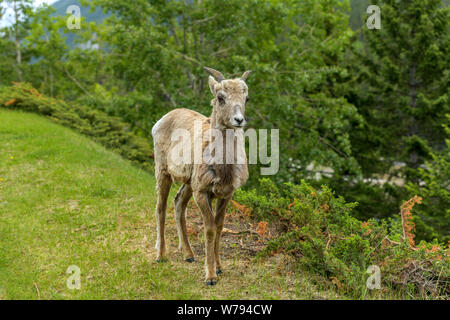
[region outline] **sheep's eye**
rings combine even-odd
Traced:
[[[218,100],[220,104],[223,104],[225,102],[225,98],[224,97],[220,95],[219,97],[218,95]]]

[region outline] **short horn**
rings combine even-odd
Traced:
[[[225,78],[222,73],[214,69],[206,67],[204,67],[204,70],[211,74],[218,82],[225,80]]]
[[[246,81],[246,80],[252,71],[250,70],[246,71],[241,77],[241,79],[244,81]]]

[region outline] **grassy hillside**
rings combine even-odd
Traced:
[[[176,229],[173,214],[172,196],[170,200],[167,227],[170,263],[155,263],[155,231],[154,216],[155,198],[154,177],[81,135],[37,115],[0,109],[0,250],[0,299],[202,299],[206,298],[273,299],[340,298],[326,282],[320,289],[317,283],[313,285],[309,274],[300,272],[286,255],[277,255],[257,261],[242,244],[244,236],[226,232],[224,238],[224,261],[225,273],[214,288],[206,288],[203,283],[203,241],[199,214],[192,205],[188,214],[190,235],[196,256],[196,263],[185,263],[177,249]],[[81,268],[81,290],[70,290],[65,286],[69,275],[66,271],[71,264]]]

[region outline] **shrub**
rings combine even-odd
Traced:
[[[351,211],[358,204],[346,202],[342,197],[336,197],[328,187],[322,186],[321,190],[316,190],[304,181],[299,185],[286,183],[278,188],[270,179],[261,179],[259,188],[248,191],[241,190],[236,193],[235,200],[251,209],[251,215],[256,219],[269,221],[277,226],[279,234],[272,239],[259,255],[264,255],[283,252],[293,255],[298,258],[299,266],[327,278],[340,290],[353,297],[365,296],[367,292],[366,281],[368,277],[367,270],[369,266],[376,265],[381,269],[383,288],[396,288],[403,293],[416,294],[422,296],[442,297],[450,294],[449,282],[450,278],[449,250],[442,245],[423,242],[416,248],[411,246],[409,238],[403,236],[403,226],[400,218],[378,221],[373,219],[362,222],[351,216]]]
[[[119,119],[109,116],[102,112],[97,110],[93,110],[84,106],[73,104],[69,104],[63,101],[45,96],[41,94],[29,84],[23,83],[15,83],[10,87],[4,87],[0,89],[0,105],[7,108],[32,112],[45,116],[55,122],[73,129],[91,138],[111,150],[120,154],[142,168],[148,170],[152,167],[152,162],[153,152],[149,141],[142,137],[137,136],[131,132],[128,125]]]
[[[424,167],[418,169],[419,181],[415,183],[409,183],[406,187],[411,194],[421,193],[423,200],[423,205],[418,208],[418,213],[414,218],[418,237],[427,240],[438,239],[441,241],[450,241],[450,182],[449,178],[450,174],[450,126],[444,126],[448,137],[446,140],[446,148],[439,152],[431,153],[432,161],[426,162]],[[447,123],[450,123],[450,113],[447,117]]]

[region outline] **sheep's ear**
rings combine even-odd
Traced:
[[[246,81],[247,77],[249,76],[252,71],[250,70],[249,70],[245,72],[244,73],[241,77],[242,80],[245,81]]]
[[[218,82],[211,76],[209,76],[209,86],[211,91],[214,96],[216,95],[215,88],[215,86]]]

